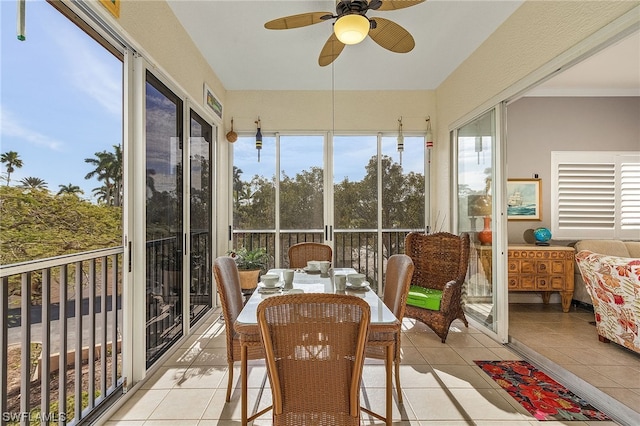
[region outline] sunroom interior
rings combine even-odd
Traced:
[[[354,235],[372,238],[374,248],[364,261],[347,254],[334,260],[356,266],[377,282],[382,282],[386,257],[402,250],[402,238],[409,231],[471,233],[473,249],[480,251],[477,235],[483,224],[460,204],[460,184],[493,196],[492,217],[491,272],[487,273],[476,254],[470,262],[469,284],[479,290],[469,302],[471,323],[496,342],[515,348],[578,387],[589,383],[544,350],[529,347],[530,337],[512,333],[510,323],[527,304],[548,328],[560,316],[588,312],[589,307],[574,303],[569,313],[561,312],[559,294],[553,294],[547,306],[536,293],[508,293],[506,255],[509,244],[532,244],[531,228],[552,227],[552,151],[639,151],[640,80],[637,76],[640,17],[639,2],[533,2],[488,2],[502,18],[489,19],[473,48],[458,59],[420,55],[421,49],[405,54],[386,52],[378,45],[348,46],[332,64],[322,68],[315,61],[328,32],[319,25],[277,33],[262,29],[265,21],[285,15],[332,8],[331,2],[244,2],[112,1],[49,2],[122,61],[123,159],[122,245],[111,251],[77,260],[104,259],[103,268],[117,277],[102,296],[103,301],[116,294],[119,314],[106,317],[104,345],[118,340],[120,370],[89,409],[75,405],[87,421],[97,420],[91,408],[141,386],[207,318],[219,314],[210,271],[212,260],[240,246],[265,245],[271,250],[272,267],[285,266],[287,246],[304,239],[329,243],[338,253]],[[341,211],[333,207],[340,189],[336,176],[341,167],[353,160],[365,170],[373,157],[376,172],[384,176],[384,156],[410,170],[420,174],[424,209],[416,216],[386,222],[383,213],[370,225],[343,224],[340,215],[356,214],[356,209]],[[308,222],[284,226],[288,200],[283,196],[265,209],[272,217],[262,222],[240,221],[235,170],[243,169],[245,177],[260,174],[276,176],[274,185],[282,193],[287,170],[319,169],[321,197],[310,216],[300,213]],[[541,179],[542,196],[541,217],[531,220],[506,220],[507,179]],[[565,84],[579,79],[597,56],[603,54],[613,76],[621,68],[636,74],[633,87],[571,87]],[[446,5],[437,1],[433,7],[427,2],[388,15],[413,32],[417,42],[439,46],[430,52],[445,54],[448,49],[446,37],[427,40],[419,26],[424,13],[445,13]],[[592,397],[618,406],[621,424],[636,416],[640,393],[637,385],[608,394],[594,386]],[[623,44],[631,47],[620,54],[631,56],[632,65],[613,66],[607,52]],[[472,168],[480,174],[468,179],[461,158],[469,136]],[[408,61],[448,63],[437,77],[429,73],[429,67]],[[178,255],[183,267],[168,271],[166,258]],[[24,274],[27,268],[4,268],[2,278]],[[554,245],[569,246],[579,238],[552,239]],[[374,209],[386,208],[381,184]],[[406,140],[402,155],[397,143],[400,128]],[[640,361],[631,354],[629,364],[640,373]],[[227,137],[232,129],[239,135],[236,142]],[[261,133],[262,149],[257,149],[257,133]],[[157,210],[166,203],[173,203],[168,211]],[[459,29],[472,23],[455,21]],[[58,268],[66,262],[52,262],[51,267]],[[298,155],[286,157],[287,148]],[[162,198],[173,191],[177,198]],[[38,264],[31,271],[51,266]]]

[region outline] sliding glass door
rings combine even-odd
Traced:
[[[147,366],[151,365],[175,340],[182,336],[183,256],[183,189],[182,178],[183,162],[182,145],[183,125],[182,100],[148,71],[147,72],[146,81],[146,257],[146,334]]]
[[[469,232],[471,240],[469,268],[464,293],[464,308],[467,316],[494,333],[506,336],[506,310],[502,305],[506,299],[506,284],[502,278],[504,269],[504,242],[496,237],[505,234],[497,231],[503,226],[502,222],[501,193],[503,186],[499,181],[501,175],[498,164],[500,164],[499,119],[496,108],[463,125],[454,131],[457,188],[457,232]]]
[[[213,192],[215,127],[210,119],[196,111],[198,107],[182,99],[167,81],[147,70],[145,74],[144,91],[145,143],[141,165],[146,173],[138,173],[137,186],[144,196],[144,230],[145,243],[143,272],[138,262],[131,263],[135,273],[145,277],[146,286],[143,294],[145,309],[145,332],[146,368],[150,367],[180,339],[188,329],[204,316],[213,306],[212,273],[213,219],[215,215],[213,204]]]
[[[190,324],[195,323],[212,305],[212,271],[211,267],[212,257],[212,201],[213,197],[211,169],[212,163],[212,148],[213,126],[194,111],[190,109],[189,146],[189,217],[190,221],[189,244],[190,261],[189,270],[189,296]]]

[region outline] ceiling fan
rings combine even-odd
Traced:
[[[264,26],[268,29],[279,30],[303,27],[334,19],[334,31],[325,44],[320,54],[318,62],[321,67],[331,64],[339,55],[347,44],[356,44],[362,41],[368,35],[378,44],[385,49],[398,53],[407,53],[414,48],[415,42],[411,34],[398,24],[388,19],[377,17],[367,18],[366,13],[370,10],[385,11],[406,8],[423,2],[426,0],[337,0],[336,15],[329,12],[312,12],[283,17],[267,22]]]

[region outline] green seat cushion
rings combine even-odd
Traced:
[[[440,290],[430,289],[413,285],[410,287],[407,299],[407,305],[418,307],[431,310],[439,310],[442,296],[442,291]]]

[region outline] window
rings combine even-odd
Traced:
[[[273,257],[276,267],[286,266],[288,248],[297,242],[306,241],[324,242],[334,248],[334,267],[353,267],[367,275],[375,289],[378,272],[383,270],[385,258],[403,251],[404,238],[409,231],[425,229],[426,180],[425,139],[423,135],[404,135],[404,161],[397,150],[397,135],[385,136],[381,133],[373,134],[330,135],[319,131],[314,134],[264,136],[260,163],[257,159],[254,136],[241,136],[233,145],[233,248],[264,246]]]
[[[604,151],[574,152],[552,152],[552,232],[555,238],[566,239],[598,238],[627,239],[640,239],[640,152],[608,152]]]
[[[146,290],[147,298],[146,309],[147,331],[146,335],[147,367],[149,367],[182,336],[183,256],[183,193],[182,189],[183,149],[182,139],[183,131],[183,107],[182,100],[149,71],[147,71],[145,116],[146,120],[146,239],[146,271],[147,275]]]

